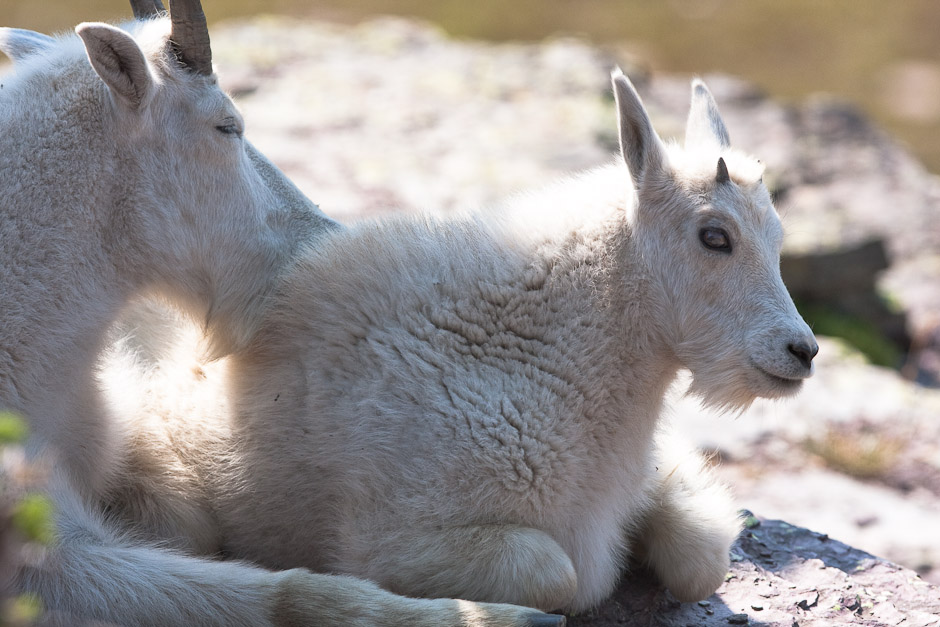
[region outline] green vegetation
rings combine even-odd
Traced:
[[[750,512],[747,512],[743,522],[744,528],[750,530],[756,528],[760,526],[760,520]]]
[[[842,313],[824,305],[797,302],[797,309],[816,334],[841,338],[858,350],[873,364],[897,369],[901,363],[903,355],[901,349],[882,334],[874,324],[860,318]]]
[[[5,538],[0,538],[6,551],[4,556],[5,563],[0,563],[0,627],[25,627],[34,623],[42,614],[41,602],[33,596],[23,595],[9,598],[3,587],[7,582],[9,572],[21,558],[21,552],[27,544],[48,545],[54,541],[53,506],[48,497],[34,490],[39,486],[31,484],[41,482],[41,474],[28,466],[28,462],[19,462],[9,458],[0,467],[0,529],[4,529],[4,533],[13,533],[12,543]],[[28,434],[28,427],[20,417],[9,412],[0,412],[0,452],[22,445]]]
[[[52,503],[45,495],[36,493],[28,493],[20,499],[13,509],[12,520],[15,527],[27,540],[49,545],[54,539],[54,528],[52,519],[53,511]]]
[[[0,445],[4,445],[23,442],[28,434],[28,429],[24,421],[14,414],[10,412],[0,411]]]
[[[39,599],[30,595],[21,595],[3,603],[0,613],[0,627],[26,627],[33,624],[41,617],[42,611],[42,605]]]

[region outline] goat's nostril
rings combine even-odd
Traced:
[[[818,352],[818,344],[815,342],[809,343],[805,342],[789,343],[788,348],[789,352],[795,356],[801,363],[807,369],[811,367],[812,361]]]

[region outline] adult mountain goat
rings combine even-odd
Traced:
[[[127,301],[141,294],[158,294],[201,322],[217,356],[243,346],[251,336],[275,279],[301,243],[329,230],[330,222],[242,137],[244,122],[213,76],[207,29],[197,1],[170,4],[171,17],[116,27],[98,23],[79,25],[76,37],[51,38],[24,30],[0,29],[0,49],[15,60],[16,72],[3,77],[0,93],[0,406],[27,416],[32,430],[30,450],[49,459],[51,491],[58,511],[56,543],[18,574],[19,588],[39,595],[53,622],[72,625],[94,620],[123,625],[292,625],[331,626],[414,625],[517,626],[558,624],[558,618],[511,606],[405,599],[357,579],[313,574],[307,571],[274,572],[246,564],[195,558],[165,547],[180,544],[176,537],[154,537],[151,545],[140,542],[134,525],[108,511],[113,492],[125,483],[135,443],[134,434],[110,414],[98,395],[95,363],[108,338],[107,330]],[[168,515],[192,519],[202,514],[179,493]],[[139,2],[136,11],[149,15],[162,8],[158,1]]]
[[[699,457],[677,458],[655,440],[665,392],[682,367],[692,371],[692,391],[712,406],[743,409],[755,398],[793,395],[812,372],[817,345],[781,282],[778,268],[782,231],[758,162],[730,148],[727,130],[705,85],[695,81],[684,148],[660,141],[632,84],[619,72],[614,78],[623,160],[528,197],[498,212],[445,219],[405,216],[353,226],[306,251],[285,275],[253,339],[227,363],[238,474],[227,481],[241,488],[213,503],[229,552],[258,562],[363,576],[399,593],[518,603],[548,609],[583,610],[609,595],[629,554],[639,551],[680,600],[705,598],[722,583],[739,523],[727,496],[702,469]]]

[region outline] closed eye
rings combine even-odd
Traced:
[[[220,132],[227,135],[240,136],[242,135],[242,131],[240,126],[234,122],[232,123],[227,123],[221,124],[216,126],[216,129]]]

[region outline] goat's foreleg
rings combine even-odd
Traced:
[[[513,525],[470,525],[441,529],[407,528],[389,536],[370,555],[370,559],[362,574],[399,593],[411,595],[434,597],[457,597],[494,602],[513,603],[550,610],[568,607],[577,593],[577,578],[572,561],[559,544],[544,532],[535,529]]]
[[[699,452],[683,444],[667,429],[656,436],[656,468],[650,488],[651,506],[644,516],[636,536],[636,554],[644,558],[665,586],[681,601],[693,601],[707,598],[723,583],[730,565],[730,548],[741,529],[740,517],[725,486],[719,482]]]

